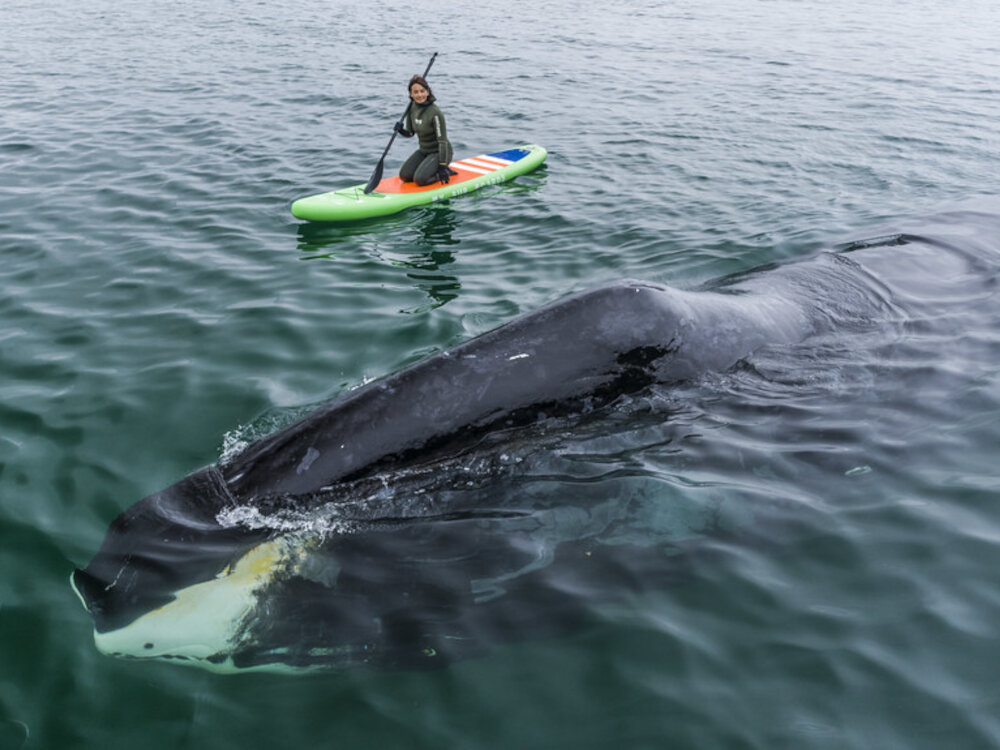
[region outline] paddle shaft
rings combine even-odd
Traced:
[[[395,128],[393,133],[378,162],[375,169],[364,190],[365,195],[372,192],[381,180],[384,166],[384,160],[388,153],[394,141],[397,134]],[[424,72],[423,77],[426,78],[438,54],[436,51],[432,56]],[[411,109],[413,102],[412,97],[399,121],[403,122]]]

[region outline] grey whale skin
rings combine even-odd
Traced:
[[[961,297],[959,281],[974,274],[991,284],[996,274],[1000,214],[969,208],[933,218],[924,234],[891,232],[801,261],[727,278],[699,291],[683,291],[650,282],[621,281],[570,296],[354,391],[253,444],[218,466],[209,466],[131,506],[110,525],[103,544],[87,568],[75,570],[71,583],[92,616],[100,649],[121,656],[181,659],[218,669],[363,663],[404,667],[482,653],[485,640],[517,637],[520,632],[552,632],[572,616],[573,602],[553,596],[546,575],[574,576],[572,548],[586,539],[561,540],[560,555],[541,560],[515,537],[504,538],[505,511],[480,493],[464,501],[441,480],[462,465],[553,420],[571,423],[614,409],[616,400],[657,384],[677,383],[729,369],[762,347],[793,345],[819,333],[876,326],[904,318],[915,308]],[[225,632],[163,640],[165,630],[181,632],[168,605],[203,586],[239,598]],[[249,508],[265,513],[298,512],[329,513],[357,524],[350,533],[291,533],[262,524],[223,523],[225,512]],[[640,579],[668,579],[677,571],[634,550],[578,585],[616,590]],[[240,559],[259,561],[250,584],[238,576]],[[424,498],[417,505],[400,501],[407,488]],[[381,502],[379,487],[397,489]],[[210,625],[185,622],[199,634]]]

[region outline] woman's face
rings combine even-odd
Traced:
[[[414,83],[410,88],[410,95],[414,102],[421,104],[425,102],[428,96],[428,90],[418,83]]]

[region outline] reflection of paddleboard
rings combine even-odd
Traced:
[[[436,183],[422,187],[409,183],[403,183],[398,176],[383,179],[372,193],[364,194],[364,184],[302,198],[292,203],[291,210],[296,218],[312,221],[349,221],[392,214],[413,206],[434,202],[471,192],[487,185],[497,184],[535,169],[545,161],[548,153],[542,146],[525,145],[507,150],[467,158],[453,162],[449,165],[455,173],[448,184]]]

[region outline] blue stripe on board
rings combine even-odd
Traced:
[[[517,161],[523,158],[529,154],[529,150],[520,148],[515,148],[504,151],[487,154],[489,156],[504,159],[510,161]]]

